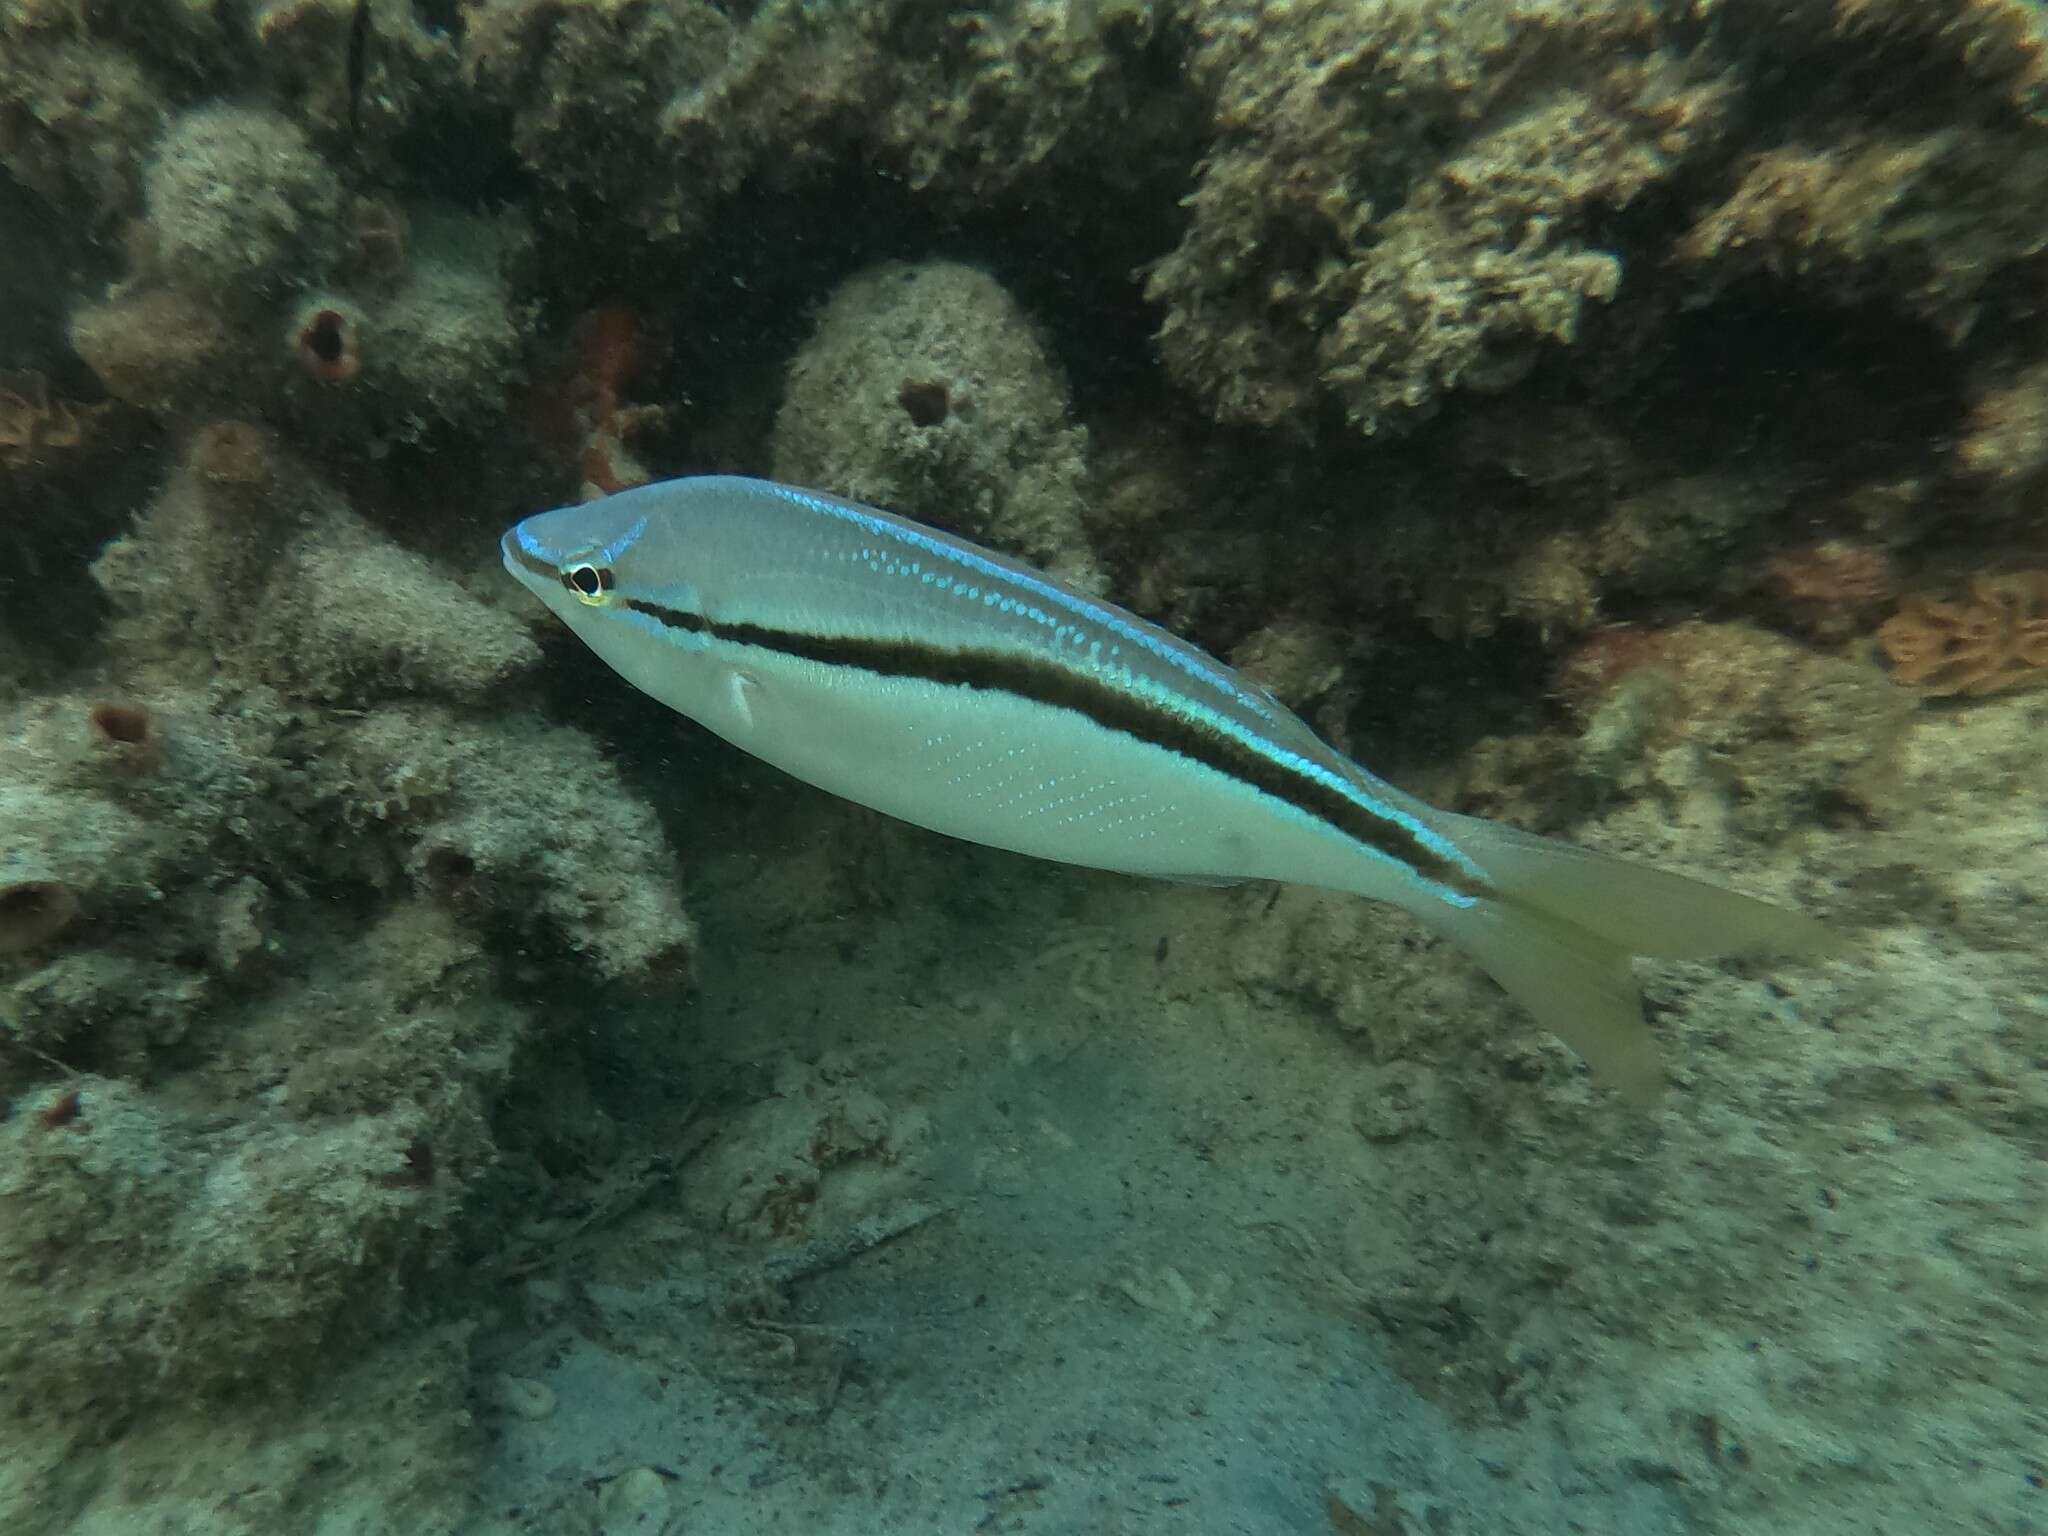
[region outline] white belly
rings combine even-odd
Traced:
[[[1199,763],[1097,723],[1085,715],[1005,693],[901,677],[863,677],[850,686],[842,673],[802,660],[766,654],[736,670],[724,668],[710,691],[666,700],[737,746],[827,791],[940,833],[1049,860],[1146,875],[1295,881],[1398,900],[1403,882],[1359,845],[1329,825]]]

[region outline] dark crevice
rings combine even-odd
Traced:
[[[419,22],[425,27],[453,38],[460,38],[466,26],[465,7],[461,0],[413,0],[413,8]]]
[[[1833,306],[1800,295],[1778,280],[1760,277],[1728,288],[1710,304],[1678,316],[1667,328],[1660,347],[1665,362],[1628,406],[1633,433],[1657,442],[1685,468],[1705,471],[1752,455],[1807,466],[1818,476],[1864,477],[1912,465],[1952,432],[1965,407],[1963,360],[1931,329],[1877,303]]]
[[[438,199],[478,211],[532,207],[541,200],[539,184],[513,150],[510,114],[473,96],[440,92],[408,119],[401,134],[389,145],[390,184],[406,187],[409,199]]]

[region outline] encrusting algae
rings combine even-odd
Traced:
[[[1968,599],[1948,602],[1925,596],[1908,597],[1900,611],[1878,628],[1878,641],[1897,679],[1934,696],[1978,697],[2048,683],[2048,570],[2030,570],[1999,574],[1980,574],[1971,580]]]

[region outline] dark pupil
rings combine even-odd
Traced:
[[[595,568],[586,565],[575,568],[570,575],[571,582],[580,593],[586,596],[596,596],[602,588],[601,578]]]

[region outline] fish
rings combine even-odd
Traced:
[[[1391,785],[1331,746],[1267,690],[1169,631],[1024,563],[944,531],[828,493],[738,475],[702,475],[664,481],[524,518],[500,541],[504,567],[628,683],[748,753],[827,792],[932,831],[1048,861],[1205,885],[1274,880],[1389,902],[1459,949],[1629,1100],[1650,1102],[1664,1078],[1629,960],[1831,952],[1836,935],[1810,915],[1703,882],[1431,805]]]

